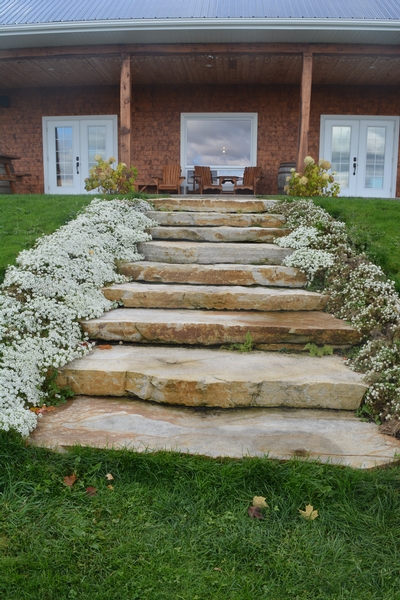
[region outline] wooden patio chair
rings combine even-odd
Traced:
[[[163,192],[170,192],[175,191],[178,195],[180,192],[180,187],[185,178],[181,176],[181,169],[180,165],[165,165],[163,168],[163,176],[154,178],[156,186],[156,193]]]
[[[210,167],[202,166],[194,166],[194,182],[198,183],[199,187],[199,193],[202,194],[208,192],[221,193],[222,189],[222,185],[213,182],[211,171]]]
[[[261,167],[246,167],[244,171],[243,177],[237,180],[242,181],[241,185],[235,182],[234,187],[234,195],[239,191],[252,191],[254,195],[256,192],[256,187],[258,182],[261,178]]]

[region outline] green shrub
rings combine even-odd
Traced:
[[[95,155],[94,159],[97,163],[90,171],[89,177],[85,179],[85,189],[89,191],[97,189],[102,193],[112,193],[123,194],[135,191],[135,182],[137,175],[137,169],[133,166],[128,169],[126,163],[119,163],[114,169],[111,165],[117,161],[113,156],[104,161],[100,155]]]
[[[285,189],[290,196],[307,197],[319,196],[325,197],[330,196],[338,196],[340,191],[340,187],[338,183],[334,183],[334,178],[333,174],[327,172],[331,167],[330,162],[322,159],[316,163],[312,157],[307,156],[304,161],[305,165],[304,172],[296,172],[295,169],[291,169],[291,176],[287,178],[288,184]]]

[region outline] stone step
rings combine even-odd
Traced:
[[[285,311],[307,311],[324,310],[328,297],[321,294],[298,289],[232,286],[197,286],[181,284],[163,284],[141,283],[132,282],[114,285],[103,289],[103,293],[107,299],[122,303],[124,307],[141,308],[230,310]]]
[[[269,227],[278,228],[285,224],[285,219],[282,215],[276,214],[261,213],[255,214],[250,213],[238,214],[232,213],[228,214],[224,213],[200,212],[178,212],[150,211],[145,214],[163,226],[182,226],[215,227],[225,226],[236,227]]]
[[[103,396],[122,396],[131,395],[154,402],[190,406],[208,406],[228,408],[254,406],[258,407],[327,408],[350,410],[358,408],[366,388],[360,375],[346,368],[341,358],[336,356],[317,358],[308,356],[258,352],[243,354],[221,350],[130,346],[114,346],[104,350],[97,348],[87,357],[75,360],[59,370],[58,385],[72,387],[76,394]]]
[[[263,264],[280,265],[285,257],[293,253],[292,249],[279,247],[273,244],[261,244],[255,243],[239,244],[232,242],[227,242],[223,244],[216,242],[164,241],[150,241],[138,244],[138,251],[144,255],[147,260],[151,261],[169,263],[187,263],[210,264],[221,263],[232,264]]]
[[[93,339],[163,344],[203,345],[208,346],[244,342],[246,335],[249,331],[255,344],[296,344],[303,345],[310,342],[320,345],[326,344],[337,345],[355,344],[359,339],[359,335],[352,327],[326,313],[305,311],[295,312],[247,312],[158,309],[144,309],[123,308],[110,311],[98,318],[82,322],[82,329]]]
[[[273,243],[275,238],[284,236],[290,233],[289,229],[280,228],[244,227],[231,227],[227,226],[215,227],[185,227],[159,226],[148,230],[153,239],[170,240],[181,240],[213,242],[219,243],[226,242],[244,242],[267,243]]]
[[[142,261],[131,263],[119,263],[119,269],[121,273],[138,281],[143,281],[163,283],[184,283],[198,285],[230,285],[253,286],[253,285],[287,287],[292,288],[303,287],[306,283],[306,276],[297,269],[289,267],[268,265],[263,266],[238,264],[237,265],[223,264],[202,265],[196,264],[171,264],[159,262]]]
[[[44,413],[36,429],[29,438],[29,443],[57,451],[77,445],[99,448],[131,449],[137,452],[174,451],[198,455],[239,458],[253,456],[281,459],[312,460],[356,468],[373,468],[377,466],[393,463],[400,454],[400,440],[381,433],[375,423],[362,422],[350,411],[319,409],[261,408],[242,409],[194,408],[157,404],[132,398],[125,398],[77,396],[53,411]]]
[[[270,199],[268,200],[263,199],[239,197],[204,196],[202,197],[190,198],[180,197],[151,199],[151,202],[157,210],[174,211],[233,213],[257,213],[269,211],[273,211],[276,207],[278,201]]]

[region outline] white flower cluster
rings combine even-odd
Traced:
[[[310,247],[316,249],[329,251],[338,254],[345,253],[351,255],[351,250],[348,244],[348,238],[346,225],[342,222],[335,220],[323,209],[317,206],[310,200],[303,200],[294,202],[284,202],[280,204],[280,211],[286,216],[286,226],[295,230],[288,236],[280,238],[281,242],[276,241],[280,246],[288,239],[295,241],[298,245],[304,239],[304,246],[286,244],[286,247],[298,248],[301,247]]]
[[[385,329],[389,325],[396,325],[400,316],[400,300],[392,281],[387,280],[381,268],[371,263],[365,261],[349,271],[345,280],[338,278],[332,285],[330,289],[330,305],[337,307],[335,312],[336,316],[347,320],[366,338],[375,330]]]
[[[29,410],[29,406],[41,405],[47,398],[42,386],[49,371],[89,352],[91,347],[81,330],[78,320],[97,317],[114,305],[102,295],[101,287],[108,283],[124,281],[124,277],[116,273],[115,262],[119,260],[137,261],[143,257],[136,250],[136,243],[151,239],[145,230],[156,224],[142,213],[150,208],[149,204],[139,201],[94,199],[83,213],[51,235],[40,238],[33,249],[21,252],[17,259],[18,266],[7,269],[0,300],[0,430],[14,429],[26,436],[36,426],[37,416]]]
[[[319,238],[319,234],[318,230],[314,227],[304,226],[300,226],[295,229],[288,235],[280,238],[275,238],[274,242],[281,247],[297,249],[303,248],[314,247],[318,242]]]
[[[285,201],[279,204],[279,212],[285,215],[286,219],[286,226],[292,229],[302,226],[306,227],[309,226],[319,229],[323,226],[328,224],[333,221],[332,217],[323,209],[314,204],[312,200],[298,200],[296,201]]]
[[[296,250],[290,255],[284,258],[282,262],[283,266],[296,267],[306,274],[308,282],[311,283],[314,279],[317,273],[327,270],[333,266],[335,261],[334,256],[328,252],[321,250],[317,250],[309,248],[301,248]]]
[[[363,256],[356,256],[349,244],[345,224],[335,220],[325,211],[309,200],[280,203],[279,208],[286,218],[286,226],[294,230],[288,236],[275,240],[280,246],[295,248],[293,254],[284,259],[283,265],[297,267],[307,275],[308,281],[312,282],[316,274],[326,273],[324,293],[329,296],[327,309],[337,317],[348,321],[361,334],[362,342],[358,355],[347,363],[351,368],[365,374],[365,379],[370,386],[365,397],[365,402],[371,406],[375,414],[379,414],[382,420],[400,419],[400,322],[400,299],[393,282],[387,279],[381,268],[371,263]]]

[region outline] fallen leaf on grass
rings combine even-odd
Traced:
[[[254,496],[253,501],[253,506],[260,508],[267,508],[268,506],[266,502],[266,498],[264,497],[258,496]]]
[[[77,479],[76,475],[74,474],[72,474],[72,475],[64,477],[64,484],[71,488]]]
[[[97,488],[90,486],[86,488],[86,494],[90,496],[95,496],[97,493]]]
[[[98,344],[97,349],[102,350],[107,350],[112,349],[112,345],[99,345]]]
[[[313,520],[319,516],[317,510],[314,510],[312,505],[308,504],[305,508],[304,512],[303,510],[298,509],[302,517],[306,519],[307,520]]]
[[[38,414],[43,414],[43,413],[52,411],[56,409],[56,407],[54,406],[47,406],[44,404],[40,407],[31,407],[29,410],[34,413],[40,415]]]
[[[115,489],[114,488],[110,483],[108,486],[107,484],[107,488],[111,490]]]
[[[250,506],[248,510],[248,514],[250,518],[261,519],[259,520],[265,519],[264,515],[262,513],[260,508],[256,506]]]
[[[106,479],[110,481],[113,480],[114,480],[114,478],[112,474],[111,473],[107,473],[105,477],[106,477]]]

